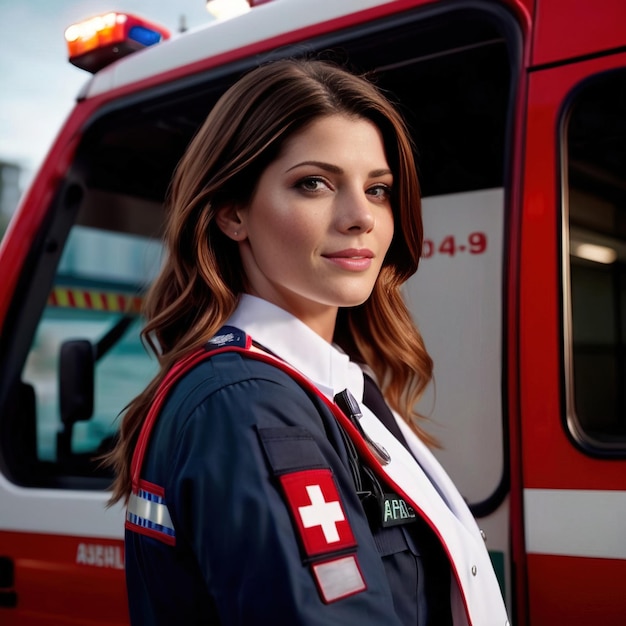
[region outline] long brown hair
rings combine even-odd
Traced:
[[[417,269],[422,247],[422,225],[420,193],[410,136],[398,111],[371,82],[324,61],[291,59],[272,62],[247,73],[221,97],[190,144],[175,172],[168,200],[168,216],[165,239],[168,258],[146,297],[144,309],[147,320],[142,336],[159,359],[160,371],[145,390],[129,405],[122,421],[118,444],[106,461],[114,467],[116,474],[111,502],[128,497],[130,490],[130,464],[140,428],[163,377],[178,359],[205,343],[232,314],[243,291],[245,278],[236,243],[223,234],[215,222],[216,211],[226,203],[246,204],[251,198],[260,175],[279,153],[285,141],[314,120],[331,114],[345,114],[370,120],[380,129],[394,181],[392,202],[395,226],[393,239],[370,299],[358,307],[340,310],[334,339],[353,359],[369,365],[378,377],[387,400],[429,444],[434,440],[418,426],[414,406],[432,376],[432,362],[400,294],[400,287]]]

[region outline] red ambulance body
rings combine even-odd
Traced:
[[[515,626],[618,626],[626,622],[626,294],[626,7],[622,0],[315,0],[258,1],[249,13],[170,37],[153,25],[132,17],[125,31],[80,48],[72,60],[96,72],[86,84],[4,236],[0,252],[0,623],[6,626],[78,625],[119,626],[128,623],[124,582],[123,508],[105,508],[111,476],[95,459],[113,445],[120,411],[157,371],[139,341],[141,297],[160,266],[164,199],[171,174],[187,143],[221,93],[243,73],[262,62],[284,56],[317,55],[367,73],[400,104],[415,137],[423,191],[426,240],[420,272],[406,287],[406,296],[436,363],[435,383],[420,408],[431,417],[429,429],[444,445],[437,453],[479,518]],[[147,43],[131,26],[155,31],[159,43],[120,58]]]

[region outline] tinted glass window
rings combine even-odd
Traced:
[[[565,200],[569,238],[569,272],[571,295],[571,305],[566,313],[571,320],[568,398],[571,423],[578,436],[599,447],[623,447],[626,442],[626,185],[623,178],[626,168],[626,72],[616,71],[595,78],[585,83],[573,96],[566,123],[566,146],[567,186]]]
[[[143,292],[157,271],[160,263],[161,243],[145,237],[78,225],[73,228],[65,248],[23,372],[23,382],[34,391],[35,407],[36,459],[54,473],[63,473],[91,475],[103,472],[93,459],[111,448],[118,426],[117,416],[126,404],[143,389],[157,371],[156,360],[149,357],[140,340],[142,321],[139,314]],[[62,386],[69,376],[85,372],[93,366],[93,396],[89,400],[83,385]]]

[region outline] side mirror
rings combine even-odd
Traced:
[[[95,360],[94,347],[90,341],[80,339],[67,341],[62,344],[60,352],[59,375],[59,391],[61,419],[64,425],[71,425],[77,422],[90,419],[93,413],[94,403],[94,382]]]
[[[94,406],[95,363],[111,350],[125,334],[136,318],[131,315],[125,315],[120,318],[95,344],[85,339],[66,340],[61,346],[59,368],[59,395],[61,422],[61,429],[57,435],[57,454],[60,459],[68,460],[72,456],[72,435],[73,427],[76,422],[88,420],[93,416]]]
[[[59,375],[59,394],[62,428],[57,437],[57,451],[59,458],[68,458],[72,453],[71,449],[73,425],[77,422],[90,419],[93,414],[94,406],[94,388],[95,354],[94,346],[90,341],[80,339],[67,341],[62,344],[60,352]]]

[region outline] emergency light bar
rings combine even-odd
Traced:
[[[90,72],[94,73],[118,59],[141,49],[155,44],[170,37],[169,31],[161,27],[130,14],[112,12],[94,17],[72,25],[65,30],[65,37],[68,48],[69,61],[74,65]]]

